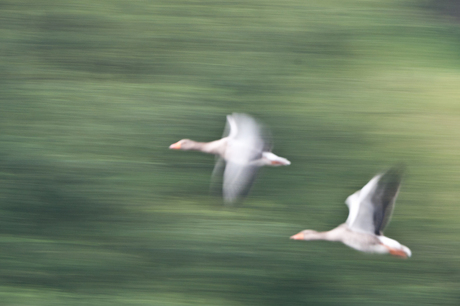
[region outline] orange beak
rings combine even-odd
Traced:
[[[299,232],[299,233],[294,235],[290,237],[290,239],[299,240],[304,240],[304,236],[303,232]]]
[[[182,143],[178,142],[176,143],[175,143],[169,146],[169,149],[176,149],[176,150],[181,148],[181,144]]]

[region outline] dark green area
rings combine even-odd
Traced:
[[[214,1],[92,1],[14,0],[0,2],[0,300],[2,305],[389,305],[458,305],[460,301],[460,221],[459,195],[460,173],[460,27],[455,1],[362,1],[358,0]],[[219,198],[208,194],[214,157],[194,152],[169,151],[167,146],[184,137],[206,142],[221,137],[228,112],[248,112],[272,128],[276,154],[290,159],[292,166],[263,169],[246,201],[240,207],[224,208]],[[363,254],[338,243],[290,241],[288,237],[304,229],[329,230],[345,220],[348,212],[343,200],[366,183],[375,173],[402,161],[408,170],[386,235],[410,247],[414,256],[407,260],[386,256]]]

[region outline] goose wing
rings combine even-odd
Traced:
[[[227,146],[224,158],[226,162],[223,180],[223,188],[224,200],[228,203],[233,202],[247,194],[254,181],[257,174],[258,166],[252,162],[261,159],[265,143],[263,136],[263,130],[260,124],[247,114],[234,113],[227,116],[228,136]]]
[[[389,222],[393,213],[394,208],[396,199],[400,189],[404,168],[402,167],[394,167],[387,171],[381,178],[378,183],[378,185],[372,197],[372,202],[374,203],[375,211],[374,216],[375,234],[380,235]]]
[[[227,149],[225,153],[225,160],[242,164],[247,163],[255,159],[260,158],[263,150],[265,146],[265,142],[263,138],[263,130],[260,124],[247,114],[235,113],[227,116],[227,122],[229,127]]]
[[[255,166],[247,165],[242,165],[228,161],[227,161],[224,172],[223,183],[223,195],[225,203],[231,204],[245,197],[248,193],[254,182],[258,172],[259,167]]]
[[[349,214],[346,223],[351,229],[363,232],[372,233],[380,236],[382,231],[389,222],[394,208],[394,204],[400,187],[402,175],[402,170],[395,167],[382,174],[375,175],[362,189],[347,198],[346,203],[349,208]]]
[[[221,155],[216,155],[215,160],[215,165],[212,173],[210,190],[211,194],[215,194],[223,192],[217,186],[222,183],[222,175],[224,171],[225,167],[225,160]],[[227,115],[226,124],[222,135],[222,139],[235,137],[238,129],[235,121],[231,115]],[[228,140],[227,143],[228,145]]]

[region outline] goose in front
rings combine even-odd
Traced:
[[[250,116],[246,114],[238,113],[227,115],[227,123],[224,133],[223,138],[210,142],[198,142],[188,139],[183,139],[171,145],[169,148],[179,150],[193,150],[216,155],[217,161],[213,173],[213,180],[216,181],[223,170],[223,196],[226,204],[233,204],[247,194],[254,180],[259,168],[263,166],[275,166],[290,165],[290,161],[284,158],[278,156],[270,152],[270,143],[267,130]]]
[[[346,203],[349,209],[349,215],[345,223],[327,232],[318,232],[311,230],[305,230],[289,238],[299,240],[316,240],[339,241],[352,248],[363,252],[372,253],[388,254],[404,258],[410,257],[411,253],[410,249],[393,239],[384,236],[382,232],[385,227],[389,222],[394,208],[395,201],[399,191],[401,183],[403,169],[399,167],[394,167],[384,173],[376,175],[360,190],[351,195],[346,199]]]

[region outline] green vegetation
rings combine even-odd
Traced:
[[[460,298],[460,217],[460,102],[460,30],[455,1],[309,0],[185,1],[157,0],[129,1],[106,1],[0,0],[0,304],[4,305],[458,305]],[[240,207],[224,208],[219,198],[209,195],[209,182],[215,158],[201,153],[168,151],[168,145],[184,137],[206,142],[221,137],[227,113],[249,112],[272,128],[276,153],[291,160],[292,166],[262,170],[248,199]],[[288,237],[306,228],[328,230],[347,219],[346,197],[364,185],[375,173],[401,161],[407,165],[407,172],[387,235],[410,247],[414,256],[407,260],[384,256],[363,254],[337,243],[289,241]]]

